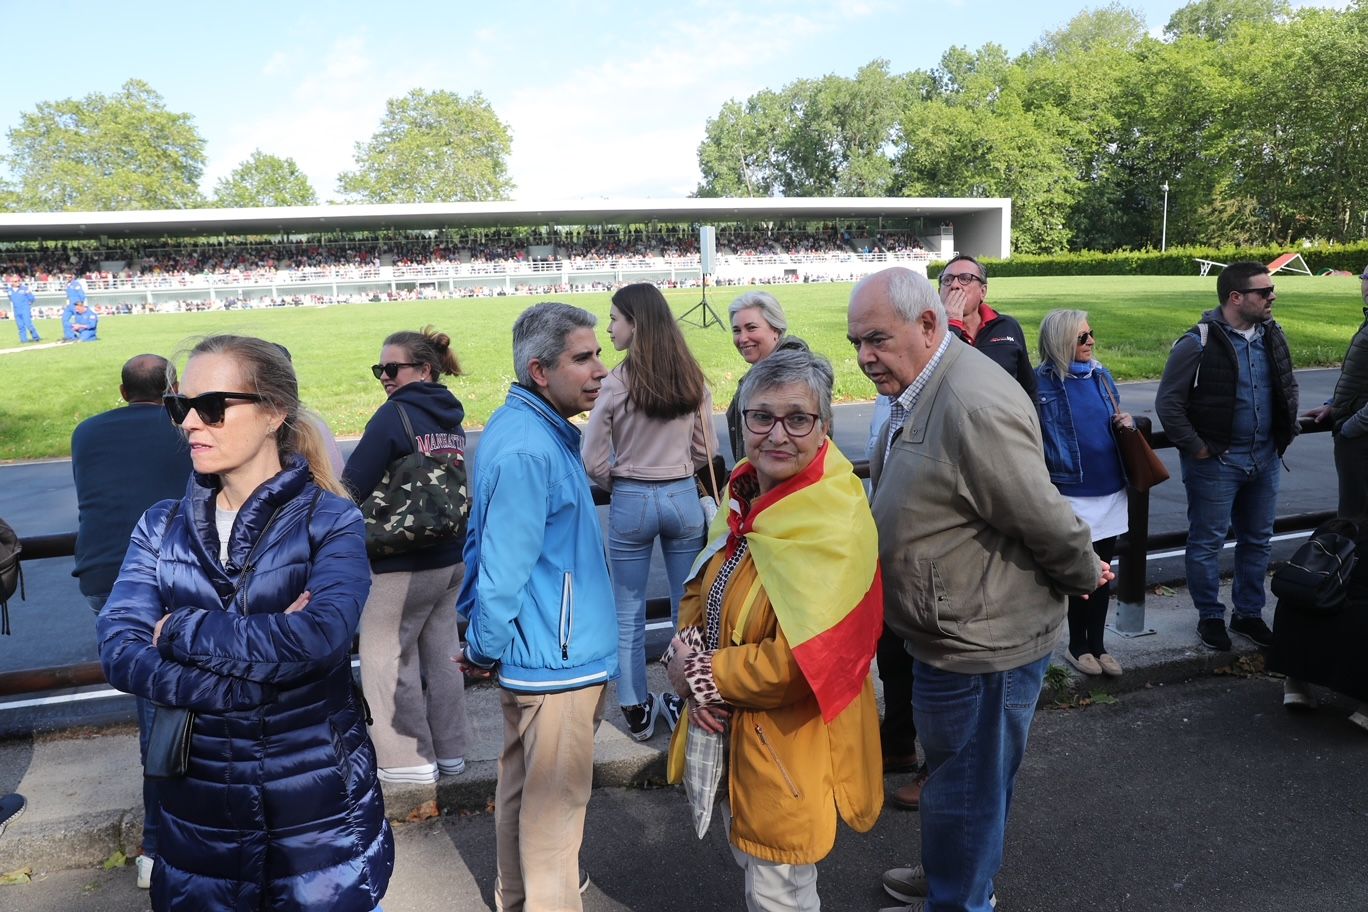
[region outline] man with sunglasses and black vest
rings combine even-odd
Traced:
[[[1219,592],[1219,559],[1228,530],[1233,526],[1236,534],[1229,629],[1263,647],[1272,645],[1272,634],[1262,617],[1282,455],[1297,432],[1298,388],[1287,342],[1280,326],[1271,318],[1276,291],[1268,267],[1256,262],[1236,262],[1224,268],[1216,283],[1220,306],[1203,314],[1200,321],[1174,343],[1157,393],[1155,410],[1169,438],[1179,450],[1188,503],[1189,530],[1185,558],[1188,589],[1199,612],[1198,634],[1202,644],[1216,651],[1230,651],[1231,645]]]
[[[160,355],[142,354],[131,359],[123,365],[119,392],[127,405],[87,418],[76,427],[71,438],[72,468],[78,504],[78,526],[73,574],[92,611],[99,613],[110,593],[128,548],[130,536],[145,511],[159,501],[182,497],[192,469],[188,445],[163,408],[163,393],[175,392],[175,369]],[[157,849],[156,814],[156,780],[144,779],[144,828],[142,853],[136,857],[137,885],[147,890]],[[150,700],[136,699],[141,747],[144,751],[152,714]]]

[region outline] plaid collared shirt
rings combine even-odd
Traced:
[[[898,431],[905,423],[922,391],[938,366],[954,335],[947,330],[942,341],[928,363],[901,395],[891,401],[888,425],[888,434],[883,455],[885,464]]]

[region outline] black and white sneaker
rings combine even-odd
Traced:
[[[7,826],[23,813],[26,807],[26,800],[23,796],[16,793],[9,793],[0,798],[0,835],[4,832]]]
[[[1224,621],[1220,618],[1207,618],[1199,620],[1198,629],[1199,640],[1208,648],[1220,652],[1231,652],[1232,646]]]
[[[1266,624],[1260,615],[1248,616],[1237,615],[1232,617],[1229,627],[1230,632],[1240,635],[1261,647],[1268,648],[1273,646],[1273,632]]]
[[[640,704],[620,707],[627,725],[629,734],[636,740],[643,742],[648,740],[654,735],[654,727],[659,708],[654,694],[648,693],[646,701]]]
[[[671,733],[675,730],[684,710],[685,700],[674,693],[662,693],[660,697],[660,716],[664,719]]]

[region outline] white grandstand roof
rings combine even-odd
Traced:
[[[0,214],[0,240],[23,241],[136,237],[300,234],[500,226],[624,224],[655,221],[668,224],[789,219],[953,218],[958,215],[996,213],[1010,215],[1009,198],[785,198],[767,197],[604,200],[563,200],[383,205],[329,205],[301,207]]]

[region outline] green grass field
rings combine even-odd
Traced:
[[[510,329],[515,316],[538,298],[516,298],[402,302],[250,311],[110,317],[100,321],[101,342],[3,354],[0,363],[0,461],[68,455],[70,432],[81,419],[121,404],[117,391],[120,365],[140,352],[174,353],[205,333],[230,332],[258,335],[283,343],[293,352],[305,401],[321,412],[339,435],[357,435],[385,397],[369,370],[387,333],[432,323],[452,336],[466,374],[448,383],[466,408],[468,426],[479,427],[502,402],[512,379]],[[1097,355],[1121,380],[1158,377],[1172,341],[1216,301],[1214,277],[993,278],[988,301],[1021,320],[1035,361],[1035,334],[1044,313],[1065,307],[1088,310],[1097,335]],[[1297,367],[1338,364],[1362,316],[1358,279],[1279,276],[1275,314],[1286,330]],[[772,287],[789,316],[791,331],[831,358],[837,373],[837,400],[870,400],[874,390],[858,369],[845,336],[848,283]],[[686,337],[709,376],[718,410],[726,407],[746,366],[731,345],[729,329],[686,327]],[[609,295],[569,295],[563,299],[597,313],[606,327]],[[710,302],[725,320],[727,303],[743,289],[726,287],[710,294]],[[698,291],[668,293],[678,314],[698,302]],[[57,320],[37,321],[44,340],[61,338]],[[601,330],[607,364],[621,360]],[[13,322],[0,322],[0,332],[15,334]],[[0,346],[17,345],[17,335],[10,335]]]

